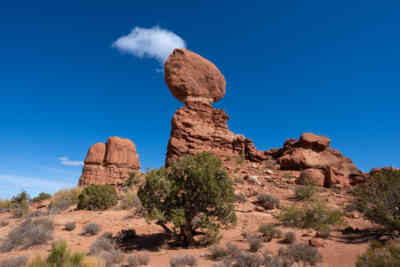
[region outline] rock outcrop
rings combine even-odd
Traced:
[[[177,110],[172,119],[172,127],[171,134],[167,149],[166,162],[167,166],[172,159],[187,154],[194,154],[200,151],[208,151],[218,156],[225,157],[240,157],[252,161],[261,161],[265,159],[264,151],[257,151],[252,141],[241,135],[236,134],[230,131],[227,124],[229,117],[224,111],[213,107],[212,103],[221,99],[225,94],[225,79],[215,65],[197,54],[185,49],[175,49],[168,59],[165,65],[165,80],[172,94],[186,105]]]
[[[168,58],[165,64],[165,80],[173,96],[186,105],[177,110],[172,119],[172,128],[166,156],[166,166],[170,164],[173,159],[186,154],[194,154],[200,151],[209,151],[222,159],[228,170],[232,170],[232,166],[226,165],[228,158],[239,157],[251,165],[261,166],[263,162],[268,163],[275,162],[280,169],[301,172],[297,182],[302,183],[309,178],[315,181],[318,185],[328,187],[335,185],[340,186],[348,184],[352,185],[365,181],[366,174],[359,171],[349,158],[344,157],[339,151],[330,148],[330,138],[310,133],[303,133],[299,139],[288,139],[281,148],[264,151],[257,150],[251,140],[230,131],[227,124],[230,117],[222,110],[216,109],[211,105],[222,98],[226,92],[226,85],[225,78],[214,64],[197,54],[185,49],[176,49]]]
[[[110,137],[105,144],[103,143],[97,143],[90,147],[85,160],[83,170],[79,182],[79,186],[85,186],[91,184],[111,184],[117,186],[123,184],[125,180],[129,177],[129,174],[140,169],[139,158],[134,143],[130,140],[117,137]]]
[[[289,139],[284,143],[283,148],[266,151],[265,153],[272,156],[279,165],[281,170],[302,170],[301,175],[297,182],[301,184],[305,179],[309,178],[319,185],[327,187],[334,185],[357,184],[364,180],[365,174],[358,170],[357,168],[349,158],[345,157],[337,150],[330,148],[330,139],[324,136],[320,136],[312,133],[303,133],[299,140],[295,139]]]

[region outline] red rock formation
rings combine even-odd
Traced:
[[[136,148],[134,144],[131,140],[117,137],[110,137],[105,144],[103,143],[97,143],[90,147],[86,157],[82,173],[79,182],[79,186],[85,186],[91,184],[107,184],[120,185],[124,183],[125,179],[127,179],[132,172],[140,169],[139,157],[136,152]]]
[[[276,159],[282,170],[303,170],[301,177],[297,182],[299,183],[303,183],[305,176],[313,180],[319,185],[329,187],[336,184],[340,185],[349,184],[355,184],[364,179],[365,175],[360,171],[357,168],[349,158],[345,157],[338,151],[330,148],[330,140],[328,137],[320,136],[310,133],[303,133],[299,140],[294,139],[290,139],[285,142],[282,149],[265,152],[271,155]]]
[[[184,103],[187,102],[188,98],[194,98],[201,99],[210,103],[220,100],[226,93],[225,87],[226,85],[225,78],[214,64],[197,54],[185,49],[175,49],[171,55],[168,58],[165,64],[165,80],[172,94],[179,100]]]
[[[218,156],[225,157],[240,156],[252,161],[262,161],[265,157],[263,151],[257,151],[252,141],[241,135],[235,134],[229,130],[227,123],[230,117],[222,110],[213,108],[212,103],[222,98],[225,93],[225,81],[224,77],[212,63],[197,54],[184,49],[175,49],[168,59],[165,65],[165,80],[172,94],[179,100],[185,103],[185,106],[177,110],[172,119],[172,125],[171,136],[168,145],[166,159],[166,165],[174,158],[187,154],[193,154],[200,151],[209,151]]]
[[[239,156],[251,162],[261,162],[268,159],[276,161],[282,170],[304,171],[297,182],[302,183],[306,177],[313,179],[318,185],[329,187],[333,185],[355,184],[365,180],[365,175],[359,171],[349,158],[344,157],[339,151],[330,148],[330,141],[328,137],[320,136],[310,133],[305,133],[298,139],[290,139],[285,142],[283,148],[266,151],[258,151],[251,140],[230,131],[227,125],[229,117],[223,110],[213,108],[212,103],[222,98],[225,93],[225,79],[216,66],[199,55],[184,49],[175,49],[168,59],[165,65],[165,80],[173,96],[186,105],[178,109],[172,119],[172,127],[171,134],[167,149],[166,162],[167,167],[171,160],[186,154],[194,154],[200,151],[209,151],[223,159]]]

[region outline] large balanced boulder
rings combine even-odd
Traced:
[[[130,140],[117,137],[110,137],[105,144],[103,143],[97,143],[90,147],[90,148],[85,159],[85,163],[83,169],[79,182],[79,186],[85,186],[91,184],[110,184],[118,186],[123,184],[132,172],[139,170],[140,168],[139,158],[134,143]]]
[[[252,141],[241,135],[236,134],[230,131],[227,124],[229,117],[224,111],[213,107],[212,103],[221,99],[225,94],[225,78],[214,64],[197,54],[185,49],[175,49],[173,53],[169,56],[165,64],[165,80],[173,96],[186,105],[177,110],[172,119],[171,128],[171,134],[167,149],[166,160],[168,166],[172,159],[188,154],[193,154],[203,151],[209,151],[221,158],[236,157],[242,157],[247,160],[254,161],[262,161],[264,158],[264,151],[257,151]]]
[[[172,54],[168,58],[165,64],[165,80],[172,94],[180,101],[184,103],[193,99],[199,100],[211,103],[218,101],[226,94],[225,86],[226,86],[225,78],[215,65],[211,62],[197,54],[188,50],[179,48],[174,50]]]

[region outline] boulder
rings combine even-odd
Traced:
[[[225,78],[215,65],[206,59],[195,53],[185,49],[180,48],[174,50],[165,63],[165,80],[173,96],[183,103],[193,100],[198,101],[204,101],[208,103],[212,103],[218,101],[225,95],[226,91],[225,87],[226,85]]]

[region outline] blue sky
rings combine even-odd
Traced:
[[[0,197],[9,197],[23,189],[34,195],[41,191],[54,192],[61,188],[76,185],[81,172],[81,163],[90,145],[113,136],[130,138],[136,144],[143,169],[160,167],[163,163],[170,131],[170,121],[173,114],[182,104],[174,99],[164,83],[160,60],[153,57],[142,58],[123,51],[113,44],[120,38],[126,36],[136,27],[151,29],[157,26],[173,33],[184,41],[187,47],[214,62],[227,78],[227,95],[214,106],[224,109],[230,116],[229,125],[232,131],[253,139],[258,149],[264,150],[281,146],[286,139],[297,137],[303,132],[312,132],[330,137],[333,146],[352,159],[359,168],[365,171],[382,166],[400,166],[399,148],[400,86],[400,2],[394,1],[216,1],[3,1],[0,5]]]

